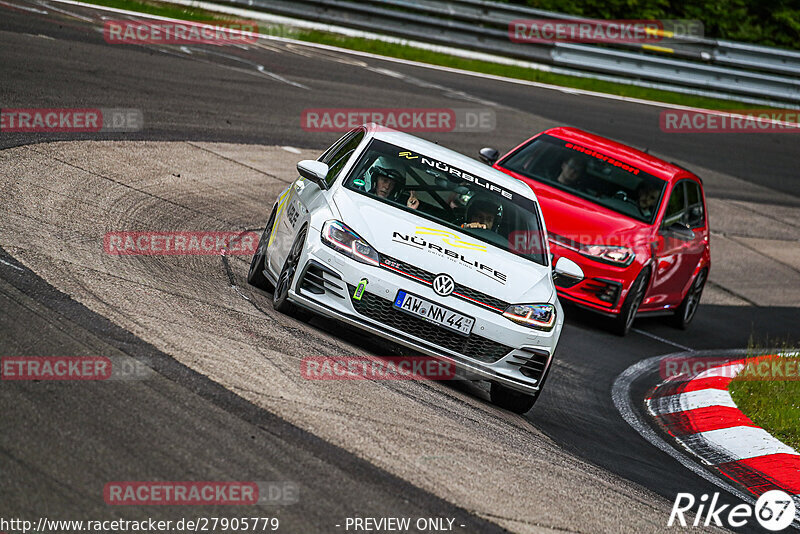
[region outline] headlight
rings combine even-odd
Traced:
[[[350,257],[355,260],[364,263],[379,266],[379,257],[377,252],[365,241],[357,234],[343,223],[335,220],[331,220],[324,223],[321,233],[322,242],[327,245],[345,255]]]
[[[629,248],[621,246],[595,245],[582,245],[579,251],[584,256],[600,261],[616,265],[625,266],[630,265],[635,257],[635,253]]]
[[[607,245],[585,245],[571,239],[551,233],[548,234],[548,240],[558,245],[575,251],[588,258],[598,261],[619,266],[627,266],[631,264],[635,257],[634,251],[628,247]]]
[[[519,324],[535,329],[547,331],[551,331],[555,323],[556,315],[555,307],[551,304],[515,304],[510,306],[502,313],[505,317]]]

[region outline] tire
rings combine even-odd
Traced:
[[[703,269],[694,280],[681,304],[675,311],[673,318],[673,326],[679,329],[686,330],[696,314],[699,303],[707,278],[707,270]]]
[[[647,285],[649,277],[649,268],[645,267],[639,274],[631,286],[618,316],[614,318],[611,324],[611,329],[613,333],[623,337],[629,333],[647,289]]]
[[[521,415],[527,413],[534,405],[540,393],[532,395],[521,393],[494,382],[491,382],[490,396],[492,403],[502,408]]]
[[[276,215],[277,206],[275,206],[260,238],[257,249],[253,256],[247,277],[248,284],[265,291],[270,292],[274,292],[274,287],[270,280],[263,274],[265,267],[266,253],[266,249],[270,239]]]
[[[311,318],[311,313],[297,306],[288,300],[288,292],[294,282],[297,272],[297,268],[304,244],[308,228],[304,227],[300,232],[296,238],[285,261],[273,293],[272,303],[275,310],[300,320],[306,321]]]

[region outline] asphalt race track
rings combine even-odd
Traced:
[[[791,208],[800,206],[796,137],[775,134],[701,136],[665,134],[657,128],[661,108],[521,85],[273,41],[236,49],[197,46],[190,49],[106,44],[98,30],[98,12],[67,4],[0,1],[0,104],[5,108],[133,108],[143,110],[145,129],[121,134],[0,134],[0,355],[48,356],[112,355],[141,361],[156,372],[146,381],[93,384],[9,383],[0,384],[0,517],[79,519],[249,515],[231,508],[111,507],[102,502],[102,485],[113,480],[288,480],[301,487],[298,504],[265,508],[256,515],[280,516],[283,532],[338,532],[347,516],[453,517],[459,531],[661,532],[677,492],[712,493],[718,489],[642,439],[619,415],[609,394],[616,376],[638,360],[682,350],[744,348],[749,340],[798,339],[798,312],[794,307],[703,304],[690,330],[682,333],[656,319],[637,320],[636,330],[623,340],[605,331],[594,316],[569,307],[556,362],[541,400],[524,418],[496,409],[479,386],[441,383],[312,384],[296,375],[300,357],[324,354],[385,354],[392,349],[317,318],[307,325],[273,312],[268,297],[244,283],[249,257],[142,258],[124,262],[102,255],[103,233],[131,229],[185,229],[262,230],[273,198],[291,180],[295,161],[318,155],[338,134],[303,131],[299,117],[306,108],[365,107],[468,108],[493,110],[498,125],[493,132],[422,134],[470,156],[486,144],[505,151],[530,134],[555,125],[576,126],[632,144],[694,169],[707,181],[707,195],[722,199],[753,200]]]

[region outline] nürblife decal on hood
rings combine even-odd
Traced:
[[[486,255],[477,250],[466,252],[456,250],[455,247],[449,248],[446,246],[436,243],[415,234],[408,234],[394,230],[392,236],[392,241],[426,251],[439,257],[446,258],[461,265],[465,266],[498,282],[505,285],[508,276],[495,268],[484,263],[481,257]]]
[[[460,239],[456,233],[444,230],[440,230],[432,228],[417,226],[415,232],[416,235],[431,235],[440,237],[445,244],[453,247],[476,251],[485,252],[487,251],[487,245],[476,243]]]

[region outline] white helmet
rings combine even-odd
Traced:
[[[378,176],[385,176],[395,182],[395,186],[389,198],[393,200],[404,190],[406,183],[406,166],[397,159],[384,156],[379,156],[367,170],[364,175],[365,181],[365,190],[371,193],[376,186]]]

